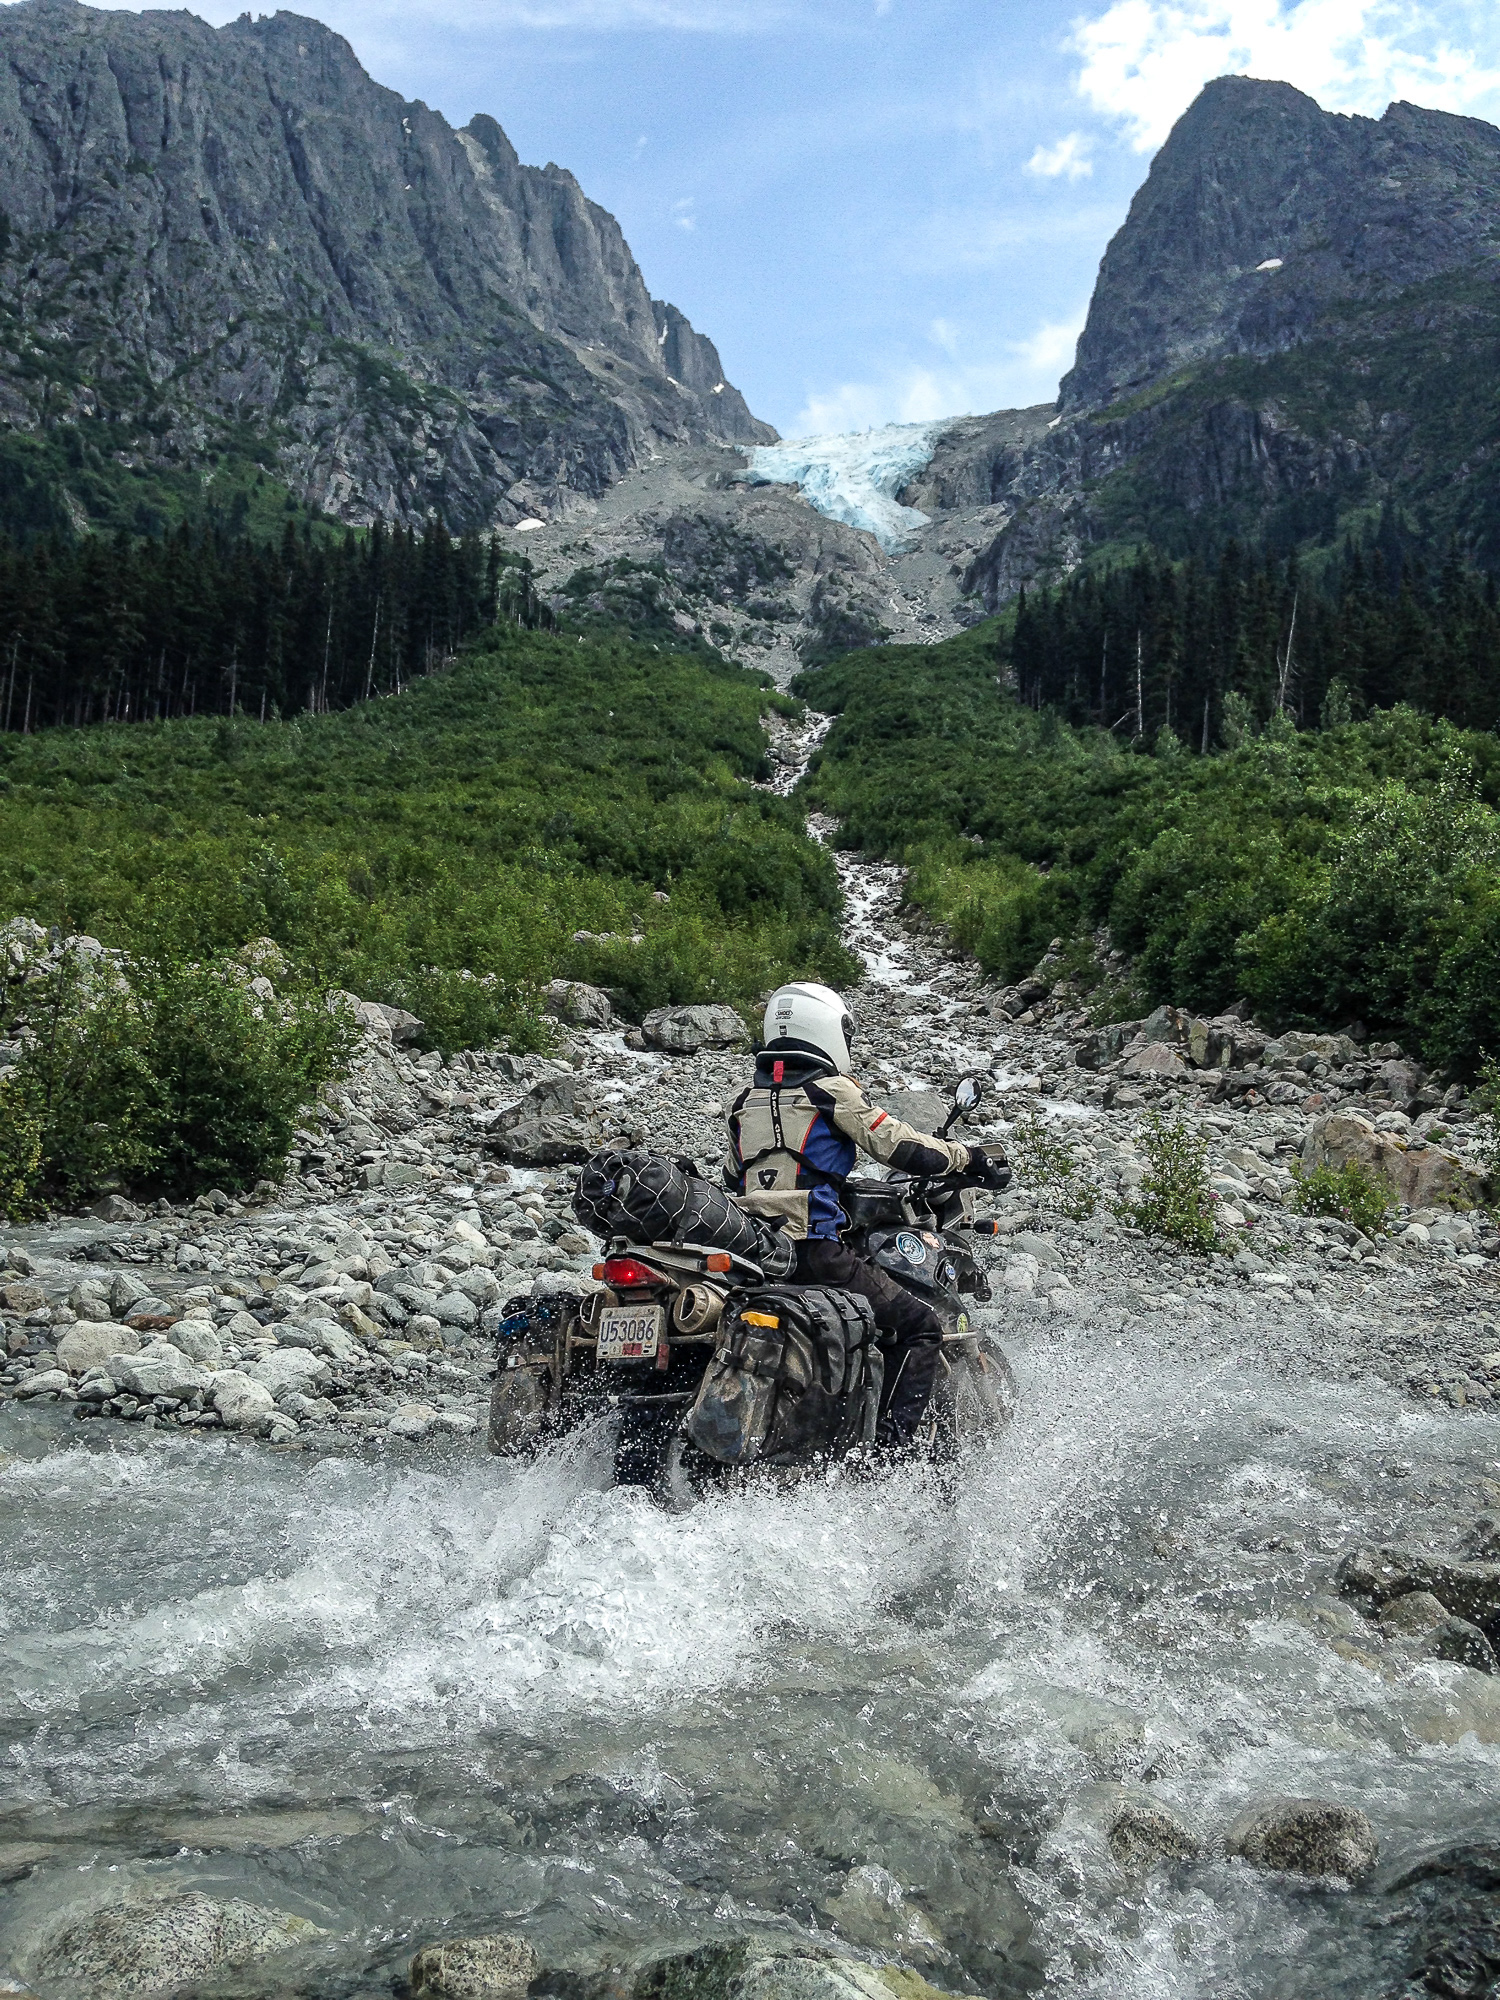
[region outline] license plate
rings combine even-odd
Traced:
[[[603,1307],[599,1318],[597,1356],[600,1363],[655,1362],[659,1343],[665,1332],[665,1314],[660,1306],[616,1306]]]

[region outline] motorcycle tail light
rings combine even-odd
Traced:
[[[704,1261],[706,1271],[721,1273],[728,1273],[732,1268],[732,1257],[726,1253],[713,1253],[706,1256]]]
[[[971,1227],[974,1234],[993,1236],[999,1233],[998,1223],[991,1220],[975,1222]]]
[[[635,1289],[659,1286],[663,1281],[660,1274],[635,1258],[608,1258],[598,1270],[604,1282],[613,1287],[624,1289]]]

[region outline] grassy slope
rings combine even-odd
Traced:
[[[0,916],[22,913],[121,943],[150,934],[194,954],[234,948],[259,935],[277,939],[307,975],[417,1007],[447,1044],[524,1026],[537,983],[558,974],[601,980],[643,1006],[679,999],[746,999],[791,973],[841,977],[848,965],[837,939],[838,888],[830,859],[804,837],[797,810],[748,787],[764,752],[759,716],[770,698],[758,678],[734,668],[635,646],[504,630],[399,698],[281,725],[215,720],[50,733],[0,742]],[[645,938],[643,943],[573,941],[576,930]],[[498,990],[455,977],[464,970],[496,977]]]
[[[1057,933],[1084,935],[1103,922],[1136,960],[1134,1001],[1219,1009],[1246,991],[1268,1014],[1312,1024],[1363,1016],[1370,1027],[1414,1042],[1435,1058],[1469,1067],[1500,1038],[1500,742],[1397,710],[1337,731],[1272,734],[1229,755],[1159,759],[1022,708],[996,684],[1003,619],[937,647],[872,649],[802,677],[798,691],[839,716],[807,781],[810,801],[841,818],[843,840],[911,865],[911,893],[1001,977],[1019,977]]]

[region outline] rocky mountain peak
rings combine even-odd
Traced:
[[[300,496],[348,519],[420,519],[437,506],[454,527],[518,519],[598,492],[665,442],[771,438],[723,378],[715,350],[674,309],[653,301],[615,218],[587,199],[571,172],[524,166],[496,120],[482,114],[458,132],[437,112],[373,82],[346,41],[319,22],[285,12],[216,29],[186,13],[100,11],[69,0],[25,0],[0,12],[0,200],[13,240],[0,265],[0,418],[22,432],[109,423],[107,450],[117,463],[185,463],[250,432],[263,440]]]
[[[1394,294],[1412,283],[1500,255],[1495,219],[1500,187],[1500,132],[1481,121],[1397,102],[1378,120],[1329,113],[1289,84],[1228,76],[1210,83],[1173,129],[1103,260],[1074,368],[1061,385],[1060,408],[1068,412],[1104,406],[1197,361],[1237,353],[1269,355],[1295,345],[1315,331],[1331,305]]]

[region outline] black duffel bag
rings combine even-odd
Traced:
[[[687,1171],[673,1161],[638,1150],[598,1152],[582,1169],[573,1199],[573,1213],[582,1225],[605,1240],[620,1237],[634,1244],[681,1243],[710,1246],[759,1265],[768,1277],[788,1276],[795,1263],[795,1243],[760,1219],[744,1212],[726,1191]]]
[[[884,1363],[869,1302],[859,1295],[831,1288],[766,1286],[736,1296],[721,1322],[719,1341],[685,1425],[686,1436],[701,1451],[723,1464],[793,1464],[841,1453],[857,1443],[874,1441],[884,1377]]]

